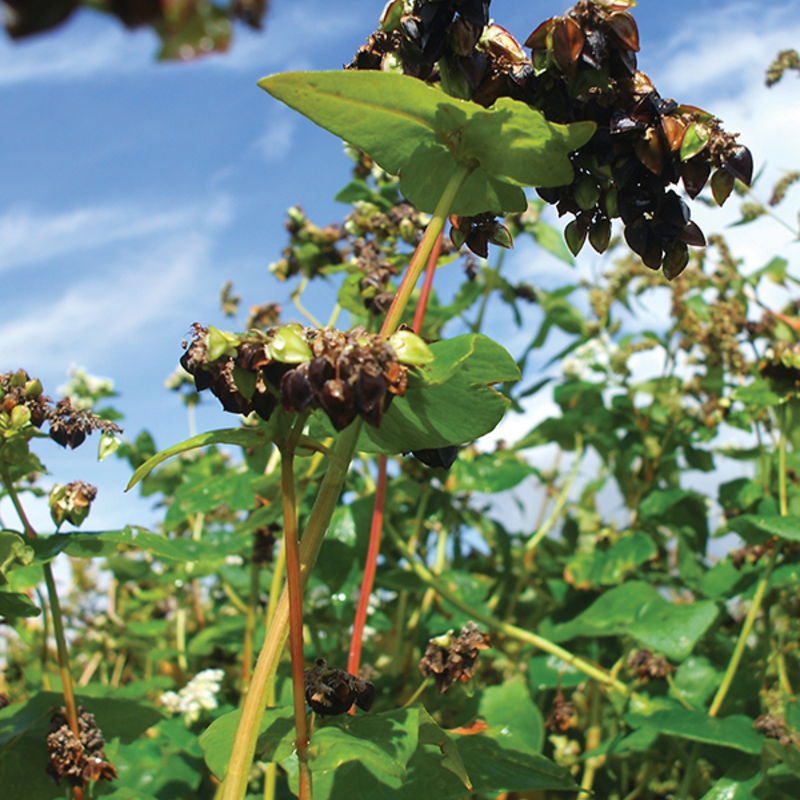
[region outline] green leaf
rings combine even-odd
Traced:
[[[513,742],[514,749],[524,752],[536,754],[541,752],[545,740],[544,720],[538,707],[534,705],[524,681],[520,679],[506,681],[498,686],[489,687],[482,692],[477,713],[491,726],[505,726],[509,732],[507,742]]]
[[[626,575],[636,570],[640,565],[656,556],[659,551],[650,537],[643,533],[638,532],[624,537],[606,551],[596,550],[588,552],[579,552],[566,566],[565,574],[569,574],[571,583],[577,588],[582,589],[599,586],[617,586]]]
[[[34,556],[34,550],[18,532],[3,530],[0,533],[0,587],[7,585],[9,583],[4,573],[17,565],[26,566],[32,563]]]
[[[534,692],[538,692],[559,687],[567,688],[577,686],[585,680],[585,675],[572,665],[553,655],[542,655],[531,658],[528,664],[528,677],[530,686]]]
[[[753,719],[744,715],[733,715],[723,718],[711,718],[701,711],[691,711],[674,702],[671,707],[655,707],[651,713],[645,713],[649,710],[627,713],[624,718],[627,723],[634,727],[648,726],[665,734],[700,742],[728,747],[757,756],[760,752],[764,738],[753,730]]]
[[[456,461],[451,473],[458,490],[488,493],[495,493],[509,490],[520,484],[523,480],[535,472],[535,469],[512,453],[502,452],[481,454],[470,460],[461,458]]]
[[[501,97],[489,111],[476,103],[455,99],[417,79],[398,74],[373,71],[285,73],[260,79],[258,86],[321,126],[366,152],[387,172],[400,175],[400,192],[424,212],[433,212],[447,183],[459,164],[476,164],[452,206],[451,213],[469,216],[485,212],[524,211],[528,204],[520,186],[557,186],[571,183],[574,173],[567,155],[587,142],[594,133],[595,124],[554,125],[526,104]]]
[[[476,793],[485,793],[492,796],[505,791],[521,791],[574,790],[576,786],[568,770],[558,766],[545,757],[517,749],[517,739],[506,725],[491,727],[479,735],[459,736],[456,740],[462,761],[466,764]]]
[[[342,716],[318,729],[312,734],[309,749],[309,763],[312,771],[334,770],[348,762],[357,761],[384,783],[399,788],[402,784],[406,765],[416,749],[419,739],[419,711],[416,707],[384,713],[359,716]]]
[[[782,402],[782,398],[771,390],[766,380],[758,378],[747,386],[737,388],[733,391],[731,396],[733,400],[737,400],[750,407],[761,408],[776,406]]]
[[[173,530],[187,518],[195,514],[209,512],[222,506],[226,506],[231,511],[249,510],[255,507],[255,496],[251,485],[256,475],[249,471],[239,471],[227,470],[223,473],[209,476],[197,475],[186,481],[175,493],[173,501],[167,511],[164,521],[167,530]]]
[[[641,581],[630,581],[603,594],[587,609],[569,622],[554,625],[547,619],[540,627],[540,634],[556,642],[564,642],[580,636],[599,637],[629,635],[640,644],[663,654],[670,659],[681,661],[690,655],[696,643],[714,622],[718,611],[716,604],[709,600],[685,604],[669,603],[650,585]]]
[[[530,231],[537,244],[552,255],[570,266],[574,266],[574,260],[566,246],[562,235],[552,226],[540,220],[538,220],[530,226]]]
[[[511,356],[501,346],[485,336],[470,334],[430,345],[436,357],[429,366],[410,372],[406,395],[394,399],[379,428],[364,425],[357,449],[364,451],[395,454],[465,443],[488,433],[499,423],[511,402],[489,385],[519,379],[519,369]]]
[[[677,698],[697,708],[702,708],[720,684],[722,676],[704,656],[692,656],[682,663],[674,675],[670,690]]]
[[[280,761],[290,756],[294,749],[294,729],[293,708],[289,706],[266,709],[260,726],[257,752],[260,757],[267,761]],[[215,776],[221,780],[225,776],[242,710],[236,710],[216,718],[199,738],[199,744],[203,751],[206,764]]]
[[[34,617],[40,615],[41,611],[30,599],[26,594],[12,591],[0,590],[0,618],[12,619],[26,617]]]
[[[194,449],[217,444],[228,444],[251,448],[263,446],[270,441],[266,433],[262,430],[247,428],[237,428],[233,429],[221,429],[200,434],[164,450],[151,457],[136,469],[126,488],[127,492],[145,477],[157,466],[172,457]]]
[[[784,517],[779,515],[767,516],[749,514],[737,516],[728,521],[728,529],[737,533],[749,544],[760,544],[775,536],[788,541],[800,541],[800,517],[792,515]]]
[[[742,779],[726,776],[717,781],[714,785],[700,800],[756,800],[757,795],[752,792],[762,780],[764,776],[761,772],[759,772],[747,779]]]

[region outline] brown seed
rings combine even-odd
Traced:
[[[703,157],[694,157],[685,162],[682,169],[682,178],[684,186],[690,198],[694,199],[703,189],[709,177],[711,168],[708,162]]]
[[[673,153],[680,149],[686,129],[685,124],[679,119],[673,116],[666,115],[661,117],[661,124],[667,146]]]
[[[637,25],[633,17],[625,11],[612,14],[608,19],[611,35],[611,42],[612,46],[622,49],[637,52],[640,50],[639,34]]]

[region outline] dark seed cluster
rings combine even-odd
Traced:
[[[588,120],[597,124],[595,136],[572,157],[576,175],[571,185],[538,191],[543,200],[556,205],[560,215],[574,215],[565,232],[566,242],[575,255],[587,240],[597,252],[604,252],[611,240],[611,219],[621,218],[628,246],[652,269],[662,269],[669,280],[680,274],[688,262],[688,246],[705,246],[704,234],[690,218],[688,207],[671,186],[681,183],[690,197],[695,198],[710,180],[713,196],[720,206],[728,198],[737,179],[749,185],[754,165],[749,150],[721,128],[719,120],[701,109],[661,97],[647,76],[637,69],[638,29],[628,10],[633,0],[581,0],[563,16],[546,19],[526,40],[531,59],[508,32],[488,20],[488,0],[417,0],[407,15],[403,0],[388,4],[381,21],[381,28],[358,52],[348,68],[395,70],[441,85],[450,94],[489,106],[501,97],[511,97],[539,109],[550,122],[567,123]],[[479,253],[486,250],[488,221],[458,220],[455,236]]]
[[[768,738],[777,739],[783,746],[787,747],[791,745],[800,746],[800,736],[797,732],[790,728],[782,714],[768,713],[757,718],[753,724],[753,728],[760,733]]]
[[[68,724],[66,710],[62,708],[56,709],[52,717],[47,737],[47,750],[50,758],[46,770],[57,785],[65,778],[71,786],[83,788],[91,781],[116,779],[117,775],[116,769],[106,759],[104,748],[105,742],[92,714],[80,706],[78,713],[79,738],[74,735]]]
[[[68,397],[63,398],[54,405],[50,397],[44,395],[41,383],[38,379],[31,379],[25,370],[0,374],[0,410],[12,424],[21,413],[29,415],[28,422],[36,428],[41,428],[45,422],[49,422],[49,436],[63,447],[76,448],[96,429],[104,433],[116,434],[123,432],[119,426],[88,411],[75,408]]]
[[[653,654],[649,649],[641,649],[632,653],[628,659],[628,667],[631,672],[635,674],[640,681],[644,682],[652,680],[664,680],[670,674],[675,671],[675,667],[669,664],[663,655]]]
[[[439,693],[443,694],[455,680],[466,682],[474,676],[480,652],[491,647],[489,635],[479,630],[474,622],[470,621],[461,630],[457,638],[453,636],[453,631],[429,641],[425,654],[419,663],[419,669],[424,677],[433,676]]]
[[[378,427],[394,396],[405,394],[408,367],[400,362],[388,341],[359,327],[346,331],[295,327],[273,328],[239,337],[232,351],[214,359],[209,357],[209,330],[195,323],[192,341],[179,362],[194,378],[197,390],[210,389],[227,411],[247,415],[254,411],[264,420],[268,420],[278,404],[288,413],[320,408],[326,413],[336,430],[341,431],[359,415],[369,424]],[[286,340],[290,335],[294,339],[291,360],[275,353],[277,339]]]
[[[553,702],[553,709],[545,724],[545,729],[551,733],[565,733],[571,728],[577,726],[577,709],[574,703],[566,701],[560,691]]]
[[[373,703],[375,695],[375,686],[369,681],[362,680],[342,669],[328,666],[324,658],[316,659],[316,666],[304,672],[304,680],[306,701],[315,713],[326,716],[338,715],[348,712],[354,704],[365,711],[369,711]]]

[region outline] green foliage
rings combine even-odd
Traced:
[[[550,124],[537,110],[508,99],[501,99],[489,110],[469,101],[458,100],[415,79],[397,74],[378,72],[325,72],[317,73],[285,73],[260,79],[259,87],[371,156],[385,170],[400,177],[399,191],[422,211],[433,212],[444,190],[459,164],[469,164],[473,170],[452,206],[451,213],[468,216],[490,211],[496,213],[522,211],[528,206],[520,186],[556,186],[571,183],[574,171],[566,155],[590,139],[595,129],[591,122],[565,126]]]

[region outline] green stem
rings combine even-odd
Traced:
[[[321,323],[302,305],[300,298],[308,284],[309,278],[304,275],[295,291],[291,295],[292,302],[298,310],[314,327],[318,328],[322,327]]]
[[[57,657],[62,683],[65,707],[70,728],[75,737],[80,739],[76,705],[72,677],[70,672],[68,655],[64,633],[63,620],[60,604],[50,562],[44,562],[43,567],[53,625],[53,629],[57,647]]]
[[[750,607],[722,682],[710,708],[708,713],[711,718],[716,716],[729,690],[741,660],[748,639],[760,609],[774,567],[781,549],[782,544],[779,540],[774,546],[764,573],[758,584]],[[781,516],[786,516],[788,512],[786,493],[786,434],[782,431],[779,447],[779,487],[780,509]]]
[[[475,166],[462,163],[458,165],[447,185],[437,205],[432,218],[412,258],[406,273],[384,321],[381,331],[382,335],[389,336],[397,329],[414,288],[428,260],[435,243],[444,226],[455,198],[465,181],[474,170]]]
[[[289,612],[288,592],[284,587],[260,653],[242,712],[225,781],[224,800],[243,800],[246,794],[249,775],[269,687],[273,680],[279,659],[288,636]],[[339,438],[327,472],[321,486],[300,545],[301,583],[306,584],[340,496],[361,428],[361,422],[357,419]]]
[[[253,654],[253,644],[256,622],[256,616],[259,594],[260,564],[251,556],[250,573],[250,583],[243,646],[242,669],[242,693],[246,694],[249,685]]]
[[[309,736],[305,706],[303,616],[303,599],[294,470],[294,453],[306,416],[300,415],[288,440],[281,448],[281,487],[284,529],[284,548],[286,552],[286,566],[290,621],[289,630],[296,742],[299,770],[299,800],[311,800],[313,795],[311,776],[308,761]]]
[[[550,531],[558,520],[568,499],[569,493],[577,476],[583,452],[583,440],[580,433],[575,433],[575,458],[571,472],[560,493],[550,515],[544,523],[525,545],[526,562],[532,556],[535,549],[541,541]]]
[[[685,766],[684,773],[680,786],[677,800],[685,800],[689,796],[694,770],[700,747],[700,742],[694,742]]]
[[[781,548],[779,542],[773,549],[764,574],[758,584],[749,610],[741,631],[733,654],[728,665],[724,678],[708,712],[710,717],[716,716],[729,690],[736,673],[749,637],[757,616],[776,561]]]
[[[484,624],[510,637],[534,646],[558,658],[627,698],[631,694],[628,686],[616,679],[605,670],[592,664],[584,659],[535,634],[504,622],[471,606],[454,593],[415,556],[392,527],[387,524],[387,529],[390,533],[396,546],[418,577],[449,603]]]

